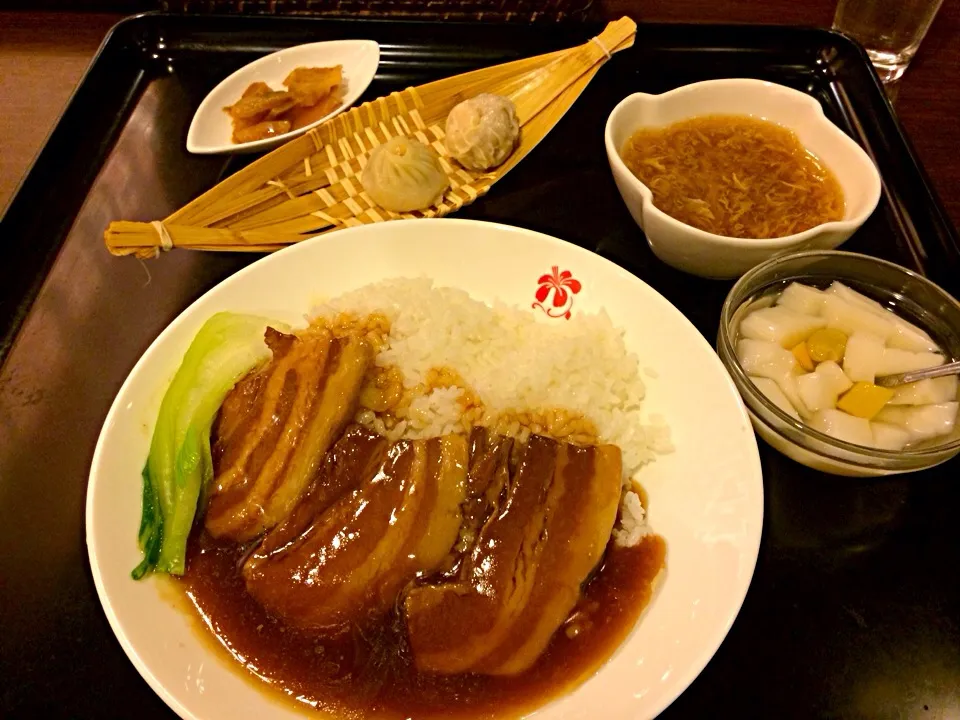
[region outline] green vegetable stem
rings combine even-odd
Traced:
[[[244,375],[271,357],[263,338],[267,325],[277,326],[266,318],[249,315],[221,312],[210,317],[195,337],[162,400],[142,478],[143,482],[142,511],[138,540],[144,558],[132,572],[133,578],[140,579],[152,572],[180,575],[184,572],[187,541],[201,500],[213,475],[210,439],[212,423],[227,394]]]

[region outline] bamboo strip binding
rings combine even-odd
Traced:
[[[637,25],[627,17],[609,24],[601,34],[581,46],[462,74],[391,94],[347,111],[255,161],[163,220],[151,223],[120,221],[111,222],[104,235],[110,253],[148,258],[175,247],[203,250],[270,251],[338,228],[413,217],[443,217],[476,200],[533,149],[562,117],[610,55],[633,45]],[[435,148],[452,184],[438,204],[423,211],[397,214],[379,207],[364,192],[359,177],[372,148],[399,134],[409,136]],[[482,92],[502,94],[514,101],[522,131],[519,145],[504,164],[487,173],[468,171],[447,155],[443,142],[446,116],[455,105]]]

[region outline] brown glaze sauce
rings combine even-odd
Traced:
[[[341,718],[503,718],[529,711],[580,684],[606,661],[630,631],[652,595],[655,578],[664,565],[666,547],[661,537],[650,535],[634,548],[610,547],[568,622],[557,631],[543,655],[531,669],[514,677],[468,675],[444,676],[419,673],[409,650],[403,622],[396,614],[370,618],[337,636],[305,632],[287,627],[264,611],[247,592],[239,568],[251,547],[217,540],[201,531],[189,543],[186,573],[178,583],[220,642],[210,644],[222,651],[227,648],[235,660],[289,700],[332,713]]]

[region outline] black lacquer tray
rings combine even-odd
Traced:
[[[176,251],[146,263],[108,255],[101,234],[109,220],[162,218],[249,161],[241,157],[191,157],[184,148],[188,122],[203,96],[225,75],[260,55],[295,44],[326,39],[371,38],[382,44],[381,69],[364,99],[459,72],[579,44],[599,29],[579,24],[541,25],[440,24],[284,18],[145,15],[123,22],[111,33],[0,224],[5,260],[0,266],[0,458],[0,716],[12,718],[147,718],[172,716],[126,659],[99,605],[85,556],[83,507],[90,459],[107,408],[135,361],[162,329],[195,298],[257,256]],[[831,477],[795,464],[761,443],[766,501],[763,543],[751,590],[731,632],[705,671],[662,717],[876,718],[937,716],[955,710],[960,679],[960,545],[953,527],[960,500],[960,460],[917,474],[870,482]],[[634,91],[657,92],[711,77],[758,77],[794,87],[818,97],[828,116],[872,154],[885,180],[879,210],[843,248],[880,256],[920,271],[960,295],[960,244],[861,50],[841,36],[817,29],[747,26],[640,25],[635,47],[615,56],[545,140],[485,197],[455,216],[497,221],[550,233],[602,254],[644,279],[680,308],[712,343],[729,282],[706,281],[674,271],[655,258],[621,202],[607,167],[602,137],[606,116],[618,101]]]

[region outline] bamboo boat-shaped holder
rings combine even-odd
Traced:
[[[627,17],[610,23],[601,34],[580,46],[470,72],[407,89],[366,103],[337,116],[250,164],[163,220],[152,222],[112,221],[104,234],[110,253],[148,258],[175,247],[203,250],[270,251],[340,228],[413,217],[443,217],[485,194],[496,181],[522,160],[553,128],[612,54],[633,45],[637,25]],[[451,185],[435,206],[411,213],[394,213],[375,204],[362,187],[359,176],[373,148],[397,135],[411,136],[436,150]],[[483,92],[508,96],[515,105],[521,131],[518,145],[503,164],[487,173],[467,170],[448,155],[443,142],[446,118],[454,106]]]

